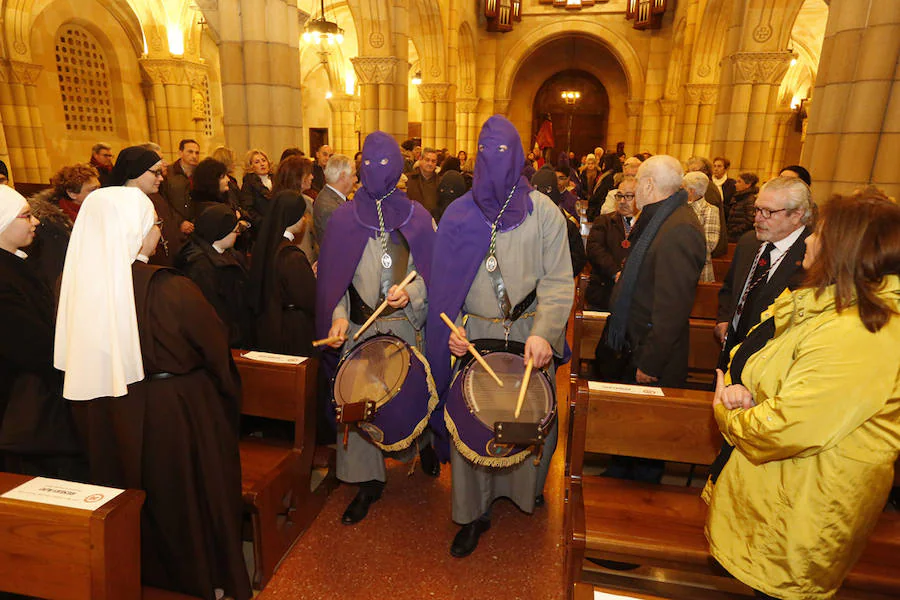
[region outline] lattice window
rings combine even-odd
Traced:
[[[205,94],[204,113],[205,118],[204,121],[204,132],[207,137],[212,137],[214,133],[213,128],[213,124],[211,104],[211,96],[209,78],[204,76],[204,90]]]
[[[77,25],[68,24],[61,27],[58,33],[55,49],[59,85],[67,129],[74,131],[97,132],[114,132],[114,127],[109,70],[101,48],[93,35]]]

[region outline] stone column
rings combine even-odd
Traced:
[[[141,59],[139,63],[147,75],[152,87],[152,96],[153,112],[156,116],[156,133],[158,137],[152,140],[161,146],[167,159],[174,160],[181,139],[195,138],[196,132],[192,117],[192,100],[191,87],[184,61],[179,59]]]
[[[784,157],[786,149],[786,139],[790,133],[791,123],[793,112],[789,106],[781,105],[775,116],[775,132],[774,141],[770,163],[766,174],[769,178],[777,174],[780,169],[784,166]]]
[[[333,128],[332,141],[333,150],[337,153],[345,154],[351,157],[360,149],[357,137],[357,115],[359,111],[360,100],[354,95],[336,94],[328,101],[331,107]]]
[[[735,168],[735,172],[748,171],[763,175],[768,168],[774,131],[774,120],[767,117],[775,111],[779,86],[793,56],[789,51],[773,52],[736,52],[726,59],[727,63],[724,67],[720,87],[723,93],[714,125],[711,153],[728,156]],[[709,113],[698,115],[698,122],[703,123],[712,110],[710,106]]]
[[[464,98],[457,100],[456,104],[457,112],[457,136],[456,151],[465,150],[469,156],[474,156],[477,150],[477,137],[479,130],[479,124],[477,121],[477,114],[478,98]]]
[[[397,136],[393,111],[393,90],[396,70],[400,60],[395,57],[357,57],[351,59],[361,91],[361,132],[363,141],[369,133],[380,130]]]
[[[677,104],[674,100],[668,99],[661,99],[658,101],[660,112],[660,126],[658,148],[659,153],[668,154],[672,153],[672,137],[674,126],[674,115]]]
[[[39,183],[48,183],[51,174],[42,122],[40,115],[36,86],[38,77],[43,67],[38,65],[15,61],[1,61],[0,66],[0,104],[0,116],[2,120],[10,171],[20,182]]]
[[[643,107],[643,100],[634,99],[627,101],[625,105],[628,122],[628,132],[626,140],[626,153],[633,154],[642,150],[637,146],[640,139],[640,124]]]
[[[900,16],[895,3],[878,0],[832,0],[813,97],[815,104],[810,110],[807,134],[801,162],[810,169],[813,179],[813,190],[817,199],[824,200],[834,193],[847,193],[863,184],[872,183],[882,188],[891,196],[900,197],[900,172],[897,168],[898,149],[900,145],[900,73],[897,69],[900,46],[896,42],[900,34]]]
[[[285,147],[303,145],[300,76],[297,65],[299,54],[299,26],[296,0],[218,0],[220,64],[230,66],[221,70],[225,134],[229,145],[240,154],[252,147],[258,147],[276,157]]]
[[[710,144],[712,129],[715,117],[715,109],[718,92],[718,88],[714,85],[705,85],[700,88],[699,108],[698,106],[696,132],[694,142],[693,154],[706,157],[712,160]]]
[[[451,84],[447,83],[424,83],[418,86],[418,92],[423,105],[422,141],[424,146],[429,146],[439,149],[445,147],[449,148],[453,141],[450,137],[449,118],[448,101]]]
[[[494,98],[494,114],[498,114],[502,115],[507,116],[510,99],[508,98]]]

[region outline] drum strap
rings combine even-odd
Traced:
[[[396,244],[390,235],[387,244],[387,251],[391,258],[391,267],[387,269],[383,268],[380,271],[379,299],[377,304],[382,304],[391,286],[399,283],[406,277],[410,253],[408,244],[405,238],[399,230],[394,230],[401,242]],[[357,324],[363,324],[372,314],[375,310],[364,301],[356,288],[351,284],[348,289],[350,305],[350,320]],[[381,313],[381,317],[386,317],[399,310],[389,307]]]
[[[497,299],[505,330],[507,339],[513,322],[519,319],[527,308],[531,306],[536,298],[536,289],[531,291],[523,300],[514,307],[512,307],[508,292],[502,276],[499,264],[496,264],[493,270],[484,267],[491,281]],[[491,254],[485,257],[485,264],[491,256]]]

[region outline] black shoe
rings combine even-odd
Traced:
[[[341,520],[342,524],[349,525],[355,524],[363,520],[367,515],[370,505],[380,499],[380,491],[376,493],[362,486],[343,514]]]
[[[539,494],[535,497],[535,501],[534,504],[535,508],[543,507],[545,504],[545,498],[543,494]]]
[[[423,472],[430,477],[439,477],[440,473],[440,462],[432,445],[430,444],[419,449],[420,464]]]
[[[471,554],[476,549],[481,534],[489,530],[491,525],[489,520],[478,519],[462,527],[455,537],[450,549],[451,555],[457,558],[462,558]]]

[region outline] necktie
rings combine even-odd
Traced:
[[[626,236],[630,233],[632,226],[632,217],[626,216],[624,218],[624,229]]]
[[[774,244],[767,242],[753,267],[748,280],[749,282],[737,309],[739,320],[737,329],[741,339],[746,332],[753,323],[748,319],[743,318],[744,309],[753,307],[756,298],[767,281],[769,272],[771,267],[771,253],[774,248]]]

